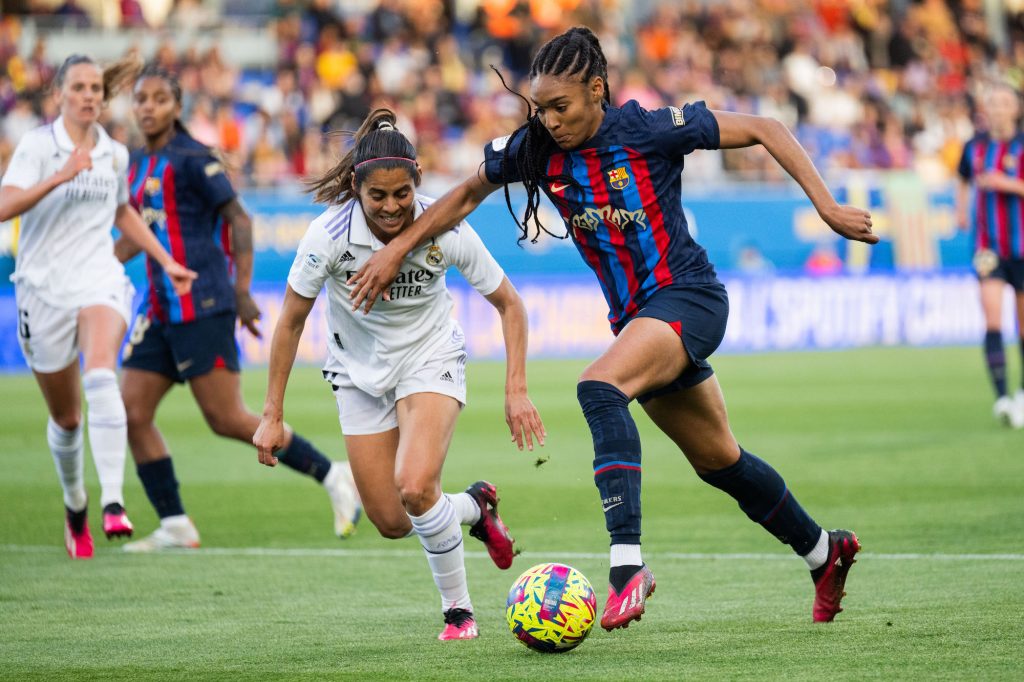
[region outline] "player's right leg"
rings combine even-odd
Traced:
[[[1002,333],[1002,303],[1007,282],[1003,278],[991,276],[981,279],[979,283],[981,302],[986,327],[983,348],[987,371],[996,397],[993,407],[993,416],[1004,425],[1013,428],[1024,428],[1024,415],[1019,415],[1014,399],[1008,394],[1005,349]]]
[[[163,372],[140,369],[147,354],[134,354],[126,361],[122,376],[122,394],[125,400],[128,424],[128,439],[139,478],[150,501],[160,520],[159,527],[146,537],[125,546],[125,551],[135,553],[155,552],[172,549],[193,549],[200,545],[199,533],[186,513],[180,495],[171,454],[155,422],[155,415],[159,404],[176,382]]]
[[[31,368],[46,403],[49,414],[46,437],[63,491],[64,505],[64,531],[66,548],[71,558],[90,558],[93,553],[93,544],[86,517],[87,498],[84,483],[84,455],[81,400],[81,387],[76,343],[76,311],[56,309],[42,301],[28,287],[17,287],[16,297],[19,316],[18,340],[26,361]]]

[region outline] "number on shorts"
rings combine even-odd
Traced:
[[[19,315],[18,332],[22,339],[28,340],[30,337],[30,333],[28,321],[29,314],[27,310],[19,309]]]

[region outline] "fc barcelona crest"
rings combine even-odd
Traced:
[[[629,185],[630,179],[625,167],[619,167],[607,172],[609,184],[616,190],[621,190]]]
[[[146,178],[144,188],[145,193],[149,195],[154,195],[160,192],[161,186],[160,178],[150,176]]]

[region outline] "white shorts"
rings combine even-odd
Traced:
[[[83,308],[99,305],[106,305],[115,309],[124,319],[127,327],[130,323],[132,303],[135,289],[127,277],[119,285],[97,290],[84,295],[80,307],[62,308],[51,305],[38,296],[31,287],[16,287],[15,295],[18,312],[18,341],[27,363],[34,371],[42,373],[54,373],[66,368],[77,359],[79,352],[77,334],[78,314]]]
[[[436,393],[453,397],[463,408],[466,403],[466,387],[465,368],[467,356],[464,344],[443,346],[422,366],[401,379],[395,388],[379,397],[368,394],[354,385],[344,367],[335,361],[324,370],[325,377],[332,385],[338,405],[341,428],[344,435],[367,435],[385,432],[398,427],[396,402],[410,395],[418,393]]]

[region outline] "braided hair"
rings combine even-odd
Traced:
[[[151,62],[142,69],[137,78],[136,84],[147,78],[158,78],[166,82],[177,105],[183,105],[183,91],[177,76],[172,72],[161,66],[157,63]],[[191,136],[180,119],[176,117],[173,124],[175,129],[186,134]]]
[[[390,109],[380,108],[372,111],[356,132],[342,131],[337,134],[351,138],[352,144],[336,166],[322,175],[306,181],[307,191],[314,194],[316,202],[330,204],[334,203],[341,204],[355,197],[353,185],[358,188],[373,170],[403,168],[408,170],[417,187],[421,181],[415,147],[396,126],[397,117]]]
[[[547,234],[563,239],[569,236],[551,233],[541,222],[538,213],[542,183],[559,181],[580,189],[579,183],[571,176],[563,174],[553,176],[546,173],[550,156],[560,150],[526,97],[509,89],[498,71],[504,87],[527,103],[527,121],[513,132],[510,140],[522,133],[522,141],[514,158],[510,158],[511,143],[505,146],[502,158],[502,170],[513,162],[527,194],[527,205],[521,223],[512,206],[508,183],[504,183],[504,192],[507,206],[521,232],[520,243],[528,237],[528,225],[531,219],[535,220],[537,228],[530,242],[537,243],[542,230]],[[604,84],[604,101],[610,104],[610,93],[608,85],[607,61],[597,37],[588,27],[575,27],[549,40],[539,49],[532,62],[529,77],[530,81],[541,75],[551,75],[565,78],[574,77],[586,84],[594,77],[602,77]],[[565,200],[560,197],[554,197],[557,203],[564,206]]]

